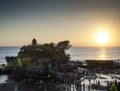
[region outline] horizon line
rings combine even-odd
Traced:
[[[103,48],[108,47],[120,47],[120,46],[70,46],[73,47],[99,47]],[[15,45],[8,45],[2,46],[4,45],[1,46],[0,44],[0,47],[21,47],[25,45],[20,46],[19,44],[19,46]],[[26,44],[25,46],[27,46]]]

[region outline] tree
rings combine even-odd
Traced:
[[[70,48],[71,46],[69,43],[69,41],[62,41],[57,44],[57,48],[61,49],[63,51]]]
[[[11,57],[7,56],[6,58],[7,64],[8,69],[9,68],[13,68],[17,66],[18,64],[17,57],[12,57],[14,56]]]
[[[110,88],[110,91],[118,91],[117,86],[116,88],[115,84],[112,84]]]
[[[61,63],[65,63],[69,61],[70,59],[70,55],[65,52],[65,51],[71,47],[70,43],[68,42],[70,41],[61,41],[59,42],[55,45],[55,49],[53,53],[53,55],[51,59],[53,62],[58,64]]]
[[[32,41],[32,45],[23,46],[18,54],[18,55],[21,59],[21,60],[25,58],[30,58],[32,62],[33,60],[33,62],[35,61],[40,59],[38,58],[49,58],[53,64],[65,63],[69,61],[70,59],[70,55],[65,52],[65,51],[71,47],[70,43],[68,42],[70,41],[62,41],[56,44],[51,42],[52,43],[47,43],[39,45],[39,43],[38,45],[36,39],[33,39]]]

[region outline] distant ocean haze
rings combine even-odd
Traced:
[[[82,60],[80,61],[85,60],[116,60],[120,59],[120,47],[106,47],[102,48],[98,47],[72,47],[66,52],[69,53],[71,56],[71,60]]]
[[[81,60],[79,61],[88,60],[93,60],[91,59],[96,60],[116,60],[120,59],[120,47],[107,47],[103,48],[97,47],[71,47],[70,49],[65,52],[69,54],[70,54],[71,58],[71,60]],[[17,56],[18,52],[20,51],[20,47],[0,47],[0,64],[6,64],[6,60],[5,59],[6,56]]]
[[[5,57],[8,56],[17,56],[18,52],[20,51],[20,47],[0,47],[0,64],[6,64],[6,62]]]

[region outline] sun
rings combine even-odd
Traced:
[[[104,44],[108,43],[109,39],[109,34],[106,32],[108,31],[102,30],[101,31],[100,30],[96,36],[96,42],[100,44]]]

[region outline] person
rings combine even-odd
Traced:
[[[100,81],[98,81],[98,85],[100,85]]]
[[[18,91],[18,87],[16,86],[14,89],[14,91]]]

